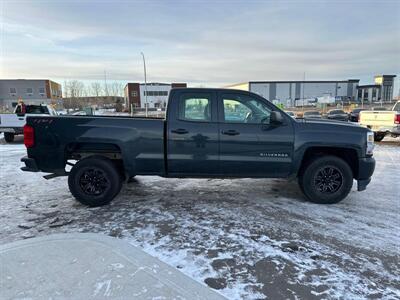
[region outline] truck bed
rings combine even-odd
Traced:
[[[138,174],[157,174],[161,175],[165,174],[164,153],[164,131],[165,123],[164,119],[148,118],[143,118],[99,116],[48,116],[44,117],[27,117],[27,124],[34,127],[35,143],[41,147],[33,147],[28,149],[28,156],[36,159],[40,165],[36,166],[41,170],[60,173],[64,171],[66,162],[72,154],[77,155],[84,155],[89,153],[93,150],[99,151],[100,148],[105,152],[114,153],[121,156],[128,165],[123,165],[126,172],[132,176]]]

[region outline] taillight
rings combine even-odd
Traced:
[[[400,124],[400,114],[396,114],[394,117],[394,123],[396,124]]]
[[[35,143],[34,136],[34,129],[33,127],[29,125],[25,125],[23,129],[24,135],[24,143],[27,148],[31,148],[33,147]]]

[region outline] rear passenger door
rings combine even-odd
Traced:
[[[187,176],[202,177],[213,176],[218,173],[218,154],[219,156],[217,112],[216,92],[194,91],[182,92],[176,95],[177,99],[173,101],[175,105],[168,113],[167,132],[167,168],[169,176]]]

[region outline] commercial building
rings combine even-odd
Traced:
[[[124,89],[125,107],[129,109],[129,112],[133,108],[146,108],[146,98],[147,100],[147,108],[165,108],[167,104],[168,100],[169,92],[172,88],[184,87],[184,88],[188,87],[186,83],[155,83],[153,82],[146,85],[143,83],[127,83]]]
[[[12,111],[20,99],[27,104],[53,104],[62,105],[62,89],[61,85],[53,81],[46,79],[41,80],[33,79],[0,79],[0,110]]]
[[[357,88],[357,99],[361,102],[391,102],[393,99],[393,91],[394,79],[397,75],[378,75],[374,77],[375,84],[365,85],[359,85]]]
[[[241,89],[250,91],[256,93],[273,102],[276,104],[282,104],[287,107],[313,103],[317,102],[317,98],[331,98],[335,101],[355,101],[357,97],[357,87],[359,83],[359,79],[348,79],[350,80],[332,81],[254,81],[236,84],[228,86],[228,88]]]

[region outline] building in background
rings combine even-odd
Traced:
[[[378,75],[374,78],[375,84],[365,85],[359,85],[357,88],[357,99],[361,102],[365,103],[366,102],[391,102],[393,99],[394,77],[395,79],[396,75]]]
[[[55,104],[62,107],[62,89],[61,85],[53,81],[46,79],[42,80],[34,79],[0,79],[0,110],[7,111],[12,111],[13,109],[20,99],[26,104]]]
[[[316,103],[318,98],[325,99],[330,98],[337,102],[346,101],[355,101],[357,96],[357,87],[359,83],[359,79],[348,79],[350,80],[334,81],[335,80],[329,81],[253,81],[231,85],[227,87],[229,88],[247,90],[258,94],[276,104],[282,104],[287,107]]]
[[[169,92],[172,88],[184,87],[184,88],[188,87],[186,83],[147,83],[147,87],[145,87],[145,83],[127,83],[124,89],[125,107],[131,111],[131,108],[145,108],[146,100],[146,89],[147,89],[147,98],[148,108],[165,108],[167,104],[168,100]]]

